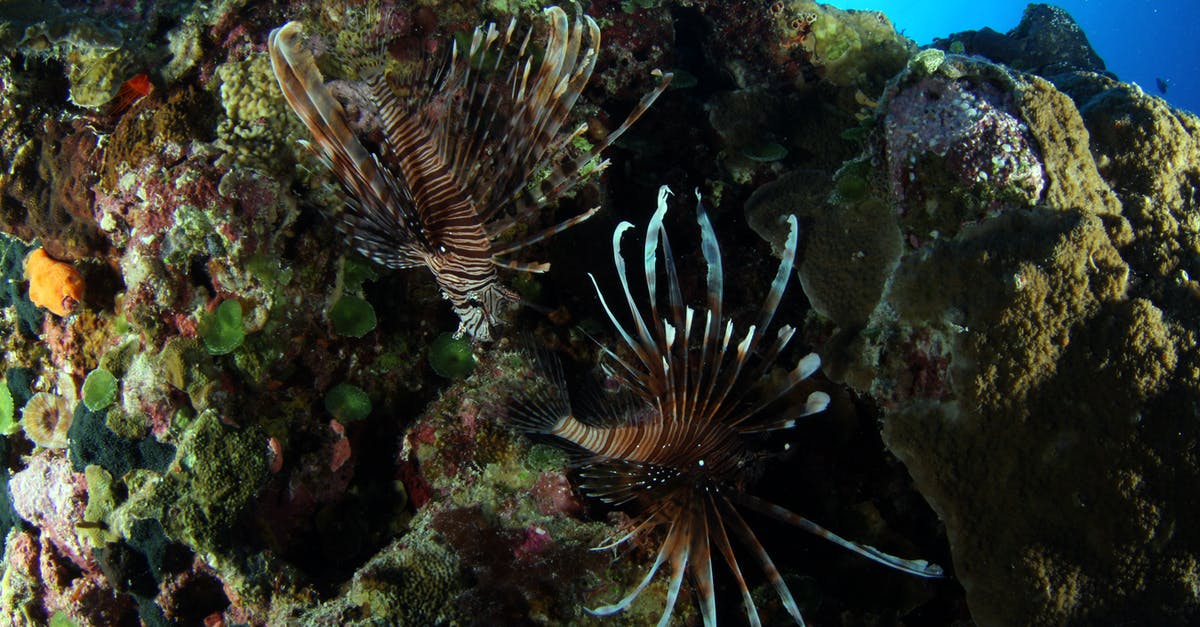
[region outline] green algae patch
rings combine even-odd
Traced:
[[[372,281],[378,278],[378,273],[372,263],[367,259],[357,256],[349,256],[345,258],[342,270],[343,289],[352,292],[360,290],[367,281]]]
[[[764,163],[768,163],[783,160],[788,154],[787,148],[776,142],[768,142],[766,143],[749,146],[742,149],[742,154],[753,161]]]
[[[476,364],[473,354],[471,342],[467,337],[456,338],[450,333],[443,333],[436,338],[429,349],[429,362],[434,371],[444,377],[452,379],[463,378],[472,373]]]
[[[115,376],[107,370],[102,368],[97,368],[87,375],[82,386],[81,393],[82,401],[90,411],[97,412],[107,408],[116,400],[118,389],[118,382]]]
[[[243,342],[245,338],[245,331],[243,323],[243,312],[241,304],[235,299],[226,299],[210,314],[204,317],[200,324],[199,334],[210,354],[219,355],[227,354],[237,349]]]
[[[15,419],[15,411],[14,400],[10,391],[7,385],[0,381],[0,435],[8,435],[13,433],[19,429],[18,425]]]
[[[364,299],[354,296],[347,295],[339,299],[329,311],[329,318],[334,330],[338,335],[357,338],[361,338],[377,327],[377,319],[373,307]]]
[[[65,611],[58,611],[50,617],[50,619],[48,623],[49,627],[76,627],[76,624]]]
[[[361,420],[366,418],[372,410],[372,403],[366,392],[359,387],[346,383],[340,383],[329,390],[324,399],[324,404],[327,411],[343,424]]]

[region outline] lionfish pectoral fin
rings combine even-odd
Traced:
[[[547,262],[520,262],[513,260],[501,259],[493,256],[492,263],[497,266],[516,271],[541,274],[550,271],[551,264]]]
[[[699,533],[695,533],[693,537],[692,558],[689,566],[696,594],[701,599],[700,608],[705,627],[716,627],[716,605],[710,541],[710,529],[708,521],[708,512],[703,510],[695,515],[699,523]]]
[[[285,98],[313,136],[326,158],[337,165],[351,165],[370,159],[370,155],[354,136],[345,123],[341,105],[334,99],[325,86],[311,53],[298,41],[301,36],[302,28],[299,23],[293,21],[273,30],[268,37],[268,50],[277,81]],[[343,158],[351,163],[342,163]]]
[[[757,608],[741,570],[726,532],[723,517],[719,511],[717,502],[713,495],[708,495],[710,507],[715,514],[713,528],[715,532],[712,536],[719,551],[725,560],[726,564],[733,575],[740,591],[747,616],[752,627],[761,627],[761,621],[757,612]]]
[[[616,603],[595,608],[584,608],[588,613],[598,616],[608,616],[623,611],[633,602],[650,583],[668,556],[670,550],[678,540],[677,535],[677,528],[673,526],[666,539],[660,547],[653,564],[639,584],[626,596]]]
[[[679,542],[682,546],[672,551],[671,559],[672,573],[665,602],[665,608],[658,623],[658,627],[668,627],[673,610],[678,598],[690,558],[694,531],[689,520],[681,534]]]
[[[923,560],[910,560],[891,555],[872,547],[845,539],[815,523],[784,508],[747,494],[740,494],[735,496],[738,502],[758,512],[780,521],[803,529],[867,558],[894,569],[924,578],[939,578],[944,576],[944,570],[939,565]]]
[[[804,411],[802,417],[822,412],[827,408],[831,400],[829,395],[824,392],[817,391],[810,394],[807,398]]]
[[[773,561],[751,529],[728,497],[723,497],[721,504],[730,521],[733,532],[750,550],[757,560],[761,569],[774,589],[785,609],[797,624],[802,627],[806,624],[795,600]],[[735,494],[735,499],[745,495]]]
[[[418,237],[408,225],[413,221],[404,208],[411,203],[411,196],[405,184],[389,173],[362,144],[346,122],[343,108],[326,87],[312,54],[301,42],[302,28],[298,22],[289,22],[272,31],[268,39],[268,50],[276,80],[286,100],[313,137],[313,142],[300,142],[327,167],[344,189],[350,201],[339,222],[339,229],[356,239],[355,245],[366,254],[377,259],[396,257],[392,250],[403,249]]]

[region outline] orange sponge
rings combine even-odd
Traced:
[[[25,278],[30,282],[29,293],[30,300],[37,306],[43,307],[60,316],[66,316],[82,298],[85,287],[84,279],[71,264],[55,260],[48,256],[43,249],[39,248],[29,253],[24,262]]]

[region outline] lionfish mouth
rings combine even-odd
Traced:
[[[511,61],[505,54],[514,42],[515,20],[501,33],[493,23],[475,29],[467,51],[451,45],[446,56],[427,58],[419,72],[390,71],[387,62],[363,63],[363,76],[383,127],[383,146],[379,154],[366,148],[347,122],[344,109],[326,85],[295,21],[272,31],[267,42],[273,68],[284,97],[313,136],[307,147],[327,166],[341,188],[345,207],[326,209],[349,242],[366,257],[391,268],[428,267],[460,319],[459,334],[466,333],[479,340],[489,340],[505,305],[516,297],[497,282],[497,267],[544,273],[550,264],[513,260],[508,256],[590,218],[599,208],[594,208],[514,242],[499,243],[515,225],[532,223],[542,210],[582,181],[603,170],[607,163],[596,157],[637,120],[669,84],[669,74],[635,107],[624,123],[579,157],[569,157],[572,141],[587,129],[586,123],[571,129],[565,126],[574,105],[590,79],[600,44],[600,28],[580,10],[573,21],[557,6],[543,11],[548,27],[543,46],[529,46],[531,33],[525,36]]]
[[[707,303],[698,311],[685,305],[663,223],[670,191],[661,187],[656,211],[649,221],[642,249],[647,302],[641,307],[634,297],[621,248],[622,235],[634,226],[624,221],[614,231],[612,246],[617,273],[631,320],[623,325],[592,275],[602,305],[626,349],[620,352],[601,345],[611,373],[637,401],[581,417],[572,410],[560,364],[551,357],[539,354],[537,369],[545,379],[539,384],[514,391],[509,420],[524,432],[553,436],[574,452],[584,494],[635,510],[634,528],[596,549],[613,548],[662,526],[666,529],[652,566],[633,590],[617,602],[588,610],[595,615],[610,615],[626,609],[650,583],[664,563],[671,563],[666,606],[658,625],[668,624],[686,572],[697,592],[705,625],[716,624],[712,550],[714,545],[737,583],[750,624],[761,625],[758,612],[733,550],[730,533],[748,549],[792,618],[802,626],[802,614],[779,572],[738,509],[745,508],[805,530],[884,565],[919,577],[942,577],[943,568],[923,560],[907,560],[843,538],[786,509],[727,486],[742,485],[747,435],[794,427],[796,419],[825,410],[830,398],[823,392],[812,392],[800,408],[782,416],[775,409],[821,365],[817,354],[808,353],[779,382],[766,374],[776,367],[795,330],[787,324],[767,334],[793,268],[798,238],[796,217],[788,216],[789,233],[782,259],[757,320],[740,337],[723,313],[723,265],[713,226],[697,194],[697,219],[701,233],[701,248],[707,267]],[[666,280],[662,295],[659,291],[659,250]]]

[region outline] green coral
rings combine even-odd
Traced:
[[[339,335],[360,338],[376,328],[377,320],[374,310],[370,303],[364,299],[350,295],[344,295],[336,301],[329,311],[329,318],[335,332]]]
[[[788,154],[788,149],[777,142],[766,142],[766,143],[743,147],[741,151],[742,154],[753,161],[764,163],[779,161],[785,158]]]
[[[411,625],[456,624],[465,621],[455,601],[462,592],[465,583],[461,576],[458,556],[438,541],[435,533],[429,527],[421,527],[387,547],[360,568],[342,595],[308,611],[297,623],[304,624]]]
[[[137,519],[158,518],[169,538],[183,542],[199,553],[212,552],[221,533],[226,533],[256,493],[267,471],[267,437],[254,428],[236,430],[223,425],[216,411],[209,410],[203,412],[188,424],[180,439],[172,471],[164,476],[152,471],[135,469],[124,477],[130,497],[119,509],[116,525],[122,535],[128,536],[132,525]]]
[[[0,379],[0,435],[8,435],[13,433],[20,428],[15,418],[15,413],[14,400],[7,385]]]
[[[215,223],[212,211],[186,204],[182,204],[175,208],[173,223],[165,238],[162,248],[163,259],[167,264],[178,268],[185,267],[194,259],[200,257],[219,257],[229,255],[229,242]]]
[[[88,499],[83,517],[85,524],[79,526],[79,533],[90,541],[93,547],[100,547],[120,539],[118,535],[108,527],[108,518],[117,506],[117,498],[113,489],[113,479],[110,473],[98,465],[90,465],[85,468],[88,495]]]
[[[116,93],[123,82],[132,76],[135,60],[132,54],[124,50],[91,49],[68,55],[73,61],[68,72],[68,78],[70,82],[70,99],[77,105],[90,108],[98,108],[109,102]]]
[[[354,422],[366,418],[372,410],[372,404],[370,398],[365,391],[358,387],[347,383],[340,383],[329,390],[325,398],[324,403],[326,410],[342,423]]]
[[[456,338],[450,333],[443,333],[436,338],[429,348],[429,362],[434,371],[444,377],[453,379],[466,377],[475,369],[475,362],[471,341],[465,337]]]
[[[216,68],[216,76],[220,82],[220,97],[225,116],[217,125],[218,143],[228,152],[224,160],[269,170],[296,161],[292,146],[294,137],[301,137],[299,123],[283,98],[274,76],[268,53],[254,53],[245,60],[227,63]]]
[[[209,352],[215,355],[227,354],[237,349],[243,343],[245,336],[241,303],[236,299],[226,299],[210,314],[203,319],[198,330],[200,336]]]
[[[910,59],[908,66],[913,73],[918,76],[934,75],[944,63],[946,55],[944,51],[934,48],[929,48],[918,53]]]
[[[118,382],[112,373],[102,368],[97,368],[87,375],[81,388],[81,400],[90,411],[97,412],[106,408],[115,401],[118,391]]]

